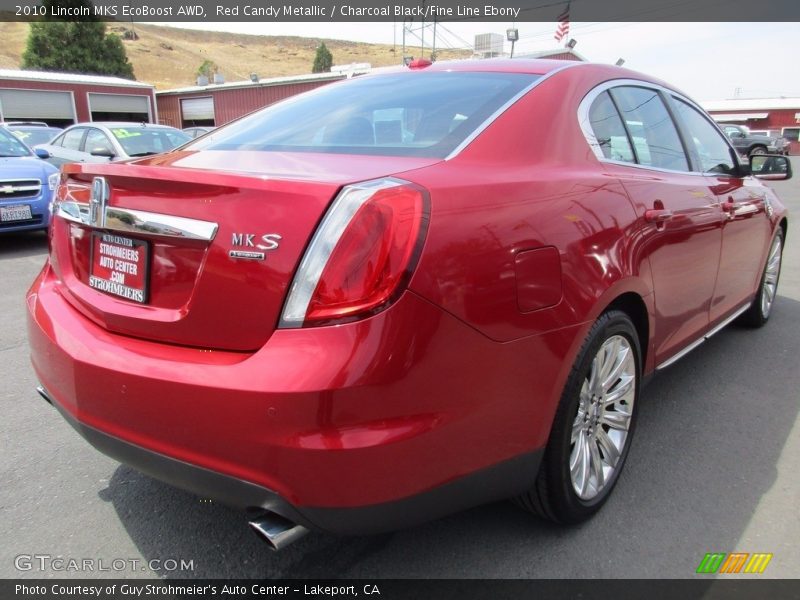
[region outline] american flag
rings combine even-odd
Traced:
[[[559,24],[557,28],[555,33],[554,38],[557,42],[561,42],[564,38],[568,36],[569,32],[569,2],[565,9],[557,19]]]

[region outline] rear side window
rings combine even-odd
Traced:
[[[689,165],[676,128],[664,104],[656,91],[648,88],[629,86],[622,86],[611,89],[611,94],[622,116],[632,141],[639,164],[665,169],[681,171],[689,171]]]
[[[701,164],[701,169],[704,173],[731,174],[735,172],[735,164],[730,147],[719,131],[704,117],[695,108],[678,98],[674,98],[676,116],[685,126],[691,142],[694,146]]]
[[[593,102],[589,111],[589,121],[597,143],[606,159],[628,162],[636,162],[623,123],[607,91],[603,92]]]
[[[190,150],[250,150],[414,156],[445,157],[500,108],[541,76],[531,74],[479,72],[405,72],[390,75],[355,78],[345,82],[330,85],[276,104],[203,137],[186,147]]]
[[[80,150],[80,145],[86,128],[77,128],[67,131],[62,137],[62,141],[61,145],[65,148],[73,150]]]

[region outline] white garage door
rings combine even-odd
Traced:
[[[204,97],[200,98],[181,99],[181,109],[183,121],[201,121],[214,120],[214,102],[213,97]]]
[[[67,92],[31,90],[0,89],[0,109],[5,120],[33,120],[54,119],[75,121],[71,94]]]
[[[88,93],[89,105],[90,113],[137,113],[150,115],[148,97],[140,95],[107,94],[97,93]]]

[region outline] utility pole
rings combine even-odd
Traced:
[[[431,54],[430,58],[432,62],[435,59],[436,49],[436,34],[437,22],[437,18],[435,15],[434,19],[433,30],[433,45]]]

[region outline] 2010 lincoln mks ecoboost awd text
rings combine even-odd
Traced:
[[[98,449],[164,481],[249,511],[252,525],[279,548],[311,528],[344,534],[390,530],[491,500],[516,496],[519,505],[562,523],[585,520],[606,502],[630,450],[643,378],[670,364],[737,317],[756,327],[768,320],[776,293],[787,223],[785,207],[760,179],[787,179],[792,173],[787,157],[758,156],[748,165],[698,105],[665,83],[617,67],[555,61],[498,60],[439,63],[346,80],[270,106],[166,154],[114,164],[65,165],[53,209],[49,260],[28,293],[30,346],[41,393]]]

